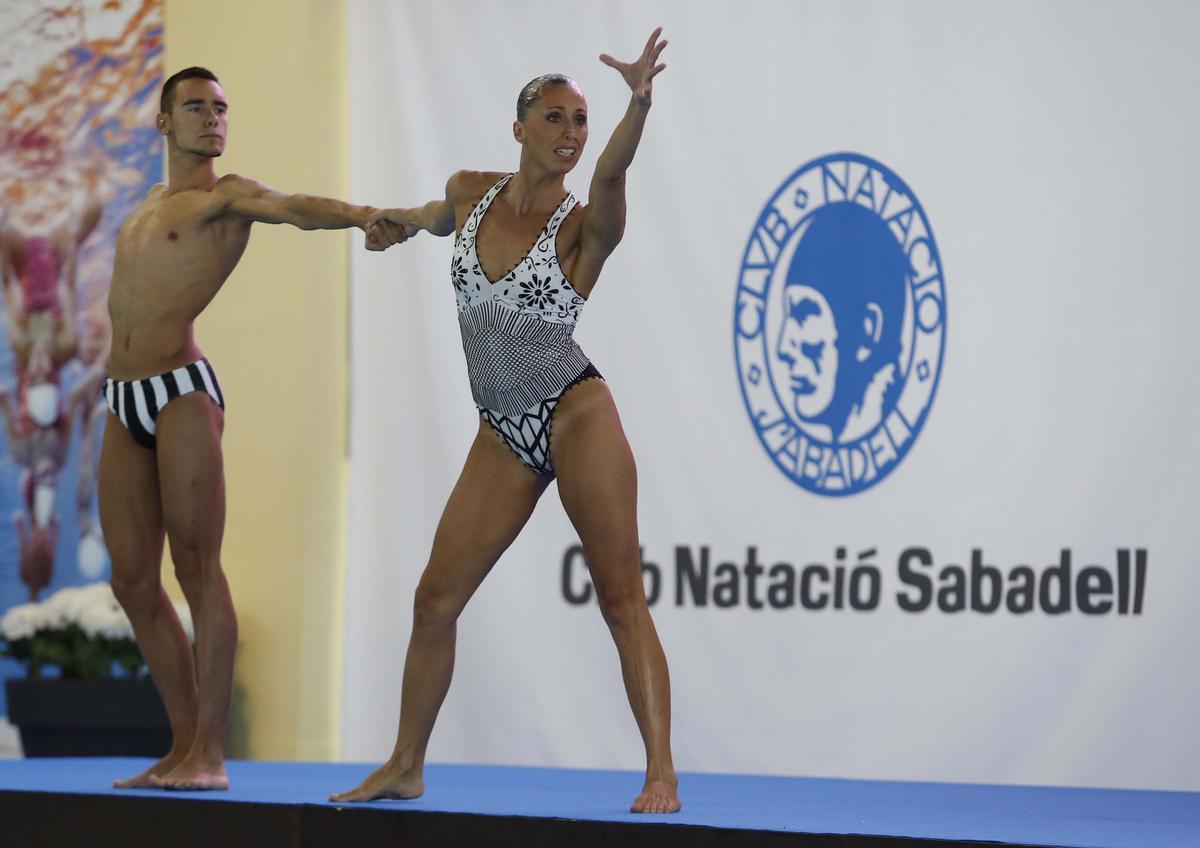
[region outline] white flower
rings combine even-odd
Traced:
[[[77,623],[90,638],[133,639],[132,625],[124,611],[120,606],[107,583],[98,583],[88,587],[87,603],[80,611]]]
[[[76,610],[81,613],[86,609],[98,607],[107,608],[119,607],[119,604],[113,592],[110,584],[104,581],[100,581],[81,587],[76,603]]]
[[[41,604],[27,603],[10,608],[0,620],[0,635],[7,642],[30,638],[43,626],[43,618]]]
[[[73,624],[78,624],[82,610],[91,603],[90,587],[64,587],[53,594],[41,604],[44,617],[44,626],[48,629],[64,629]]]
[[[101,581],[81,586],[63,587],[39,604],[26,604],[32,612],[21,615],[33,615],[39,630],[62,630],[72,625],[80,626],[91,637],[118,633],[108,638],[132,638],[132,628],[117,601],[108,582]],[[29,627],[25,622],[22,633]],[[16,621],[24,622],[19,615]]]

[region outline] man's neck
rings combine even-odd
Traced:
[[[215,157],[207,157],[172,149],[168,157],[168,174],[167,193],[172,194],[184,191],[201,189],[207,191],[219,180],[215,168]]]

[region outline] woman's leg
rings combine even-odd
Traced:
[[[665,656],[649,613],[643,585],[637,524],[637,494],[636,467],[611,396],[604,381],[590,380],[568,390],[555,412],[551,453],[562,503],[579,535],[603,615],[616,644],[628,697],[646,748],[647,769],[645,786],[630,808],[635,812],[675,812],[680,806],[670,744],[670,682]]]
[[[353,791],[332,795],[331,801],[351,802],[387,798],[416,798],[423,793],[422,773],[426,748],[436,717],[449,687],[453,670],[457,618],[487,574],[524,526],[549,481],[527,469],[483,422],[440,520],[427,566],[415,593],[413,626],[404,669],[399,727],[391,758]]]

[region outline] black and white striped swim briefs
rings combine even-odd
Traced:
[[[104,394],[108,407],[120,420],[138,443],[153,450],[156,444],[156,423],[159,413],[169,402],[182,395],[197,391],[205,392],[224,410],[223,397],[214,371],[205,357],[197,361],[160,375],[139,380],[124,381],[106,380]]]

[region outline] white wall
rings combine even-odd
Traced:
[[[672,668],[676,762],[682,770],[1200,790],[1196,603],[1200,450],[1192,326],[1200,306],[1193,261],[1200,132],[1194,86],[1200,64],[1188,46],[1200,16],[1188,3],[739,3],[621,2],[570,6],[539,3],[349,3],[352,194],[410,206],[438,197],[454,169],[513,169],[519,156],[509,133],[517,90],[537,74],[558,70],[577,78],[589,100],[592,140],[568,186],[584,197],[593,165],[629,96],[621,79],[595,55],[634,56],[655,24],[670,38],[647,130],[629,178],[629,228],[583,315],[578,338],[610,383],[638,461],[644,554],[663,569],[663,595],[653,610]],[[744,252],[767,201],[805,162],[849,150],[887,165],[910,187],[929,218],[944,272],[945,345],[937,392],[909,454],[878,484],[844,498],[810,493],[783,474],[763,450],[742,399],[732,326]],[[350,545],[343,730],[346,758],[382,759],[393,743],[412,594],[438,517],[476,426],[447,276],[451,243],[424,235],[384,256],[352,253]],[[560,590],[564,552],[577,541],[551,488],[527,529],[474,599],[460,624],[457,674],[430,748],[430,760],[639,768],[644,760],[609,638],[594,605],[572,606]],[[973,548],[1005,573],[1027,563],[1041,578],[1068,548],[1073,570],[1100,565],[1116,580],[1118,549],[1145,549],[1148,563],[1141,614],[1084,614],[1075,597],[1068,613],[902,611],[898,557],[912,546],[929,549],[935,581],[948,563],[969,567]],[[873,611],[749,608],[744,581],[738,606],[675,604],[677,546],[742,566],[752,545],[763,564],[832,565],[842,545],[850,565],[868,548],[881,579],[881,601]],[[775,278],[770,309],[781,310],[780,279]]]

